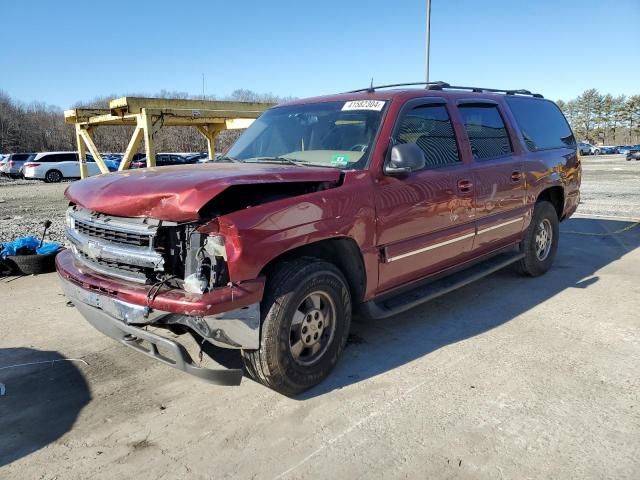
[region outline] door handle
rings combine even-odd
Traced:
[[[458,186],[458,190],[462,193],[468,193],[472,191],[473,185],[471,181],[470,180],[462,179],[463,180],[459,180],[457,186]]]
[[[519,171],[513,171],[511,175],[511,178],[513,182],[518,182],[520,181],[522,177],[522,173]]]

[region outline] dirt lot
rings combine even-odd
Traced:
[[[584,158],[584,201],[577,216],[562,225],[561,245],[554,268],[544,277],[526,280],[506,270],[386,322],[357,324],[342,361],[326,382],[297,399],[286,398],[248,380],[236,388],[210,386],[139,355],[98,333],[67,305],[53,274],[35,277],[0,279],[0,381],[6,389],[0,399],[0,478],[82,479],[91,478],[494,478],[640,478],[640,253],[640,228],[631,218],[640,218],[640,162],[626,162],[620,156]],[[41,211],[44,217],[64,210],[61,185],[0,185],[0,219]],[[16,222],[0,220],[3,239]]]

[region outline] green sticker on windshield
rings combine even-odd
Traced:
[[[349,162],[349,156],[347,155],[342,155],[336,154],[338,155],[333,155],[331,160],[331,164],[337,166],[346,166]]]

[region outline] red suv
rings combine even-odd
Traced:
[[[549,270],[558,249],[558,223],[571,215],[578,205],[581,170],[574,134],[556,104],[526,90],[507,91],[460,87],[437,83],[421,88],[374,87],[348,93],[288,102],[264,112],[220,160],[206,164],[122,172],[87,179],[68,186],[67,236],[71,248],[57,256],[57,268],[66,294],[94,327],[130,347],[212,383],[238,385],[244,370],[200,368],[181,344],[162,334],[163,329],[179,334],[190,332],[218,347],[240,349],[248,375],[270,387],[291,396],[315,385],[329,374],[344,349],[353,315],[387,318],[511,264],[532,277]]]

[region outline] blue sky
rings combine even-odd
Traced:
[[[66,108],[76,101],[106,95],[136,92],[154,94],[163,89],[201,94],[203,72],[206,94],[227,95],[237,88],[301,97],[342,91],[367,86],[372,76],[376,84],[423,80],[424,69],[425,0],[222,1],[123,1],[94,2],[21,0],[1,2],[2,36],[0,43],[0,88],[15,98],[28,102],[36,100]],[[637,31],[640,24],[640,0],[595,1],[561,0],[517,1],[433,0],[431,78],[457,84],[505,88],[525,88],[543,93],[548,99],[570,98],[591,87],[613,94],[640,94],[640,50]]]

